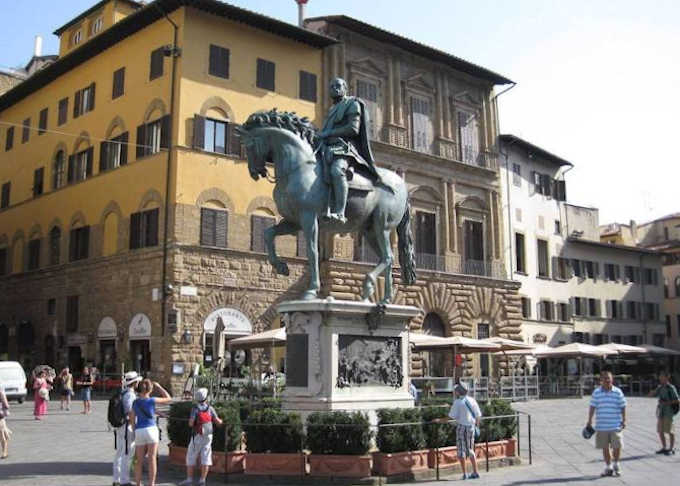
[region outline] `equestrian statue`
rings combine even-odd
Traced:
[[[382,304],[390,303],[393,296],[392,273],[393,256],[390,243],[390,234],[395,228],[398,236],[399,261],[404,285],[415,283],[415,263],[413,241],[410,225],[410,207],[406,184],[395,172],[375,166],[368,137],[368,116],[363,99],[347,95],[347,85],[343,79],[337,78],[330,83],[330,94],[334,102],[319,133],[306,117],[300,118],[294,113],[271,111],[253,113],[239,131],[246,149],[249,171],[252,178],[268,177],[266,163],[273,163],[275,171],[274,199],[282,220],[266,230],[264,236],[269,261],[278,274],[289,275],[288,265],[277,256],[274,241],[277,236],[297,234],[302,229],[306,242],[310,281],[302,299],[316,299],[320,288],[318,244],[320,234],[359,233],[380,258],[377,266],[365,276],[361,297],[366,302],[375,290],[378,276],[383,274],[385,286]]]

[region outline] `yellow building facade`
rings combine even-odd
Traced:
[[[321,113],[314,85],[301,88],[300,76],[319,80],[322,69],[322,48],[334,43],[332,39],[215,1],[187,2],[156,1],[146,6],[132,1],[111,0],[100,2],[55,32],[60,38],[60,59],[0,97],[0,183],[3,187],[0,232],[0,359],[21,359],[27,367],[41,362],[78,367],[89,362],[110,373],[123,363],[178,386],[205,346],[205,322],[232,315],[236,336],[263,327],[249,309],[255,301],[273,301],[276,296],[253,298],[253,285],[265,292],[290,287],[302,274],[302,259],[294,262],[290,283],[274,279],[256,237],[276,214],[269,184],[251,181],[234,128],[255,111],[275,107],[320,121]],[[295,257],[296,243],[292,238],[282,245],[283,253]],[[194,266],[205,266],[215,272],[196,272]]]

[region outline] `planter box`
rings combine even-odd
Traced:
[[[254,475],[273,475],[300,476],[306,474],[306,461],[305,455],[298,453],[247,453],[245,456],[245,474]]]
[[[212,460],[213,464],[210,469],[212,472],[229,473],[239,473],[244,471],[245,457],[246,452],[218,452],[212,451]],[[186,456],[187,448],[176,446],[169,444],[169,458],[172,465],[177,466],[186,467]]]
[[[437,460],[436,455],[438,455],[438,464],[439,468],[451,467],[458,464],[457,451],[457,446],[447,446],[436,449],[430,449],[428,456],[428,467],[432,469],[436,468],[437,464]]]
[[[308,456],[311,476],[340,477],[367,477],[371,475],[372,455],[329,455],[313,454]]]
[[[488,443],[488,459],[497,459],[510,457],[514,457],[516,454],[516,438],[512,438],[506,440],[496,441]],[[477,443],[475,448],[477,459],[486,459],[487,456],[486,451],[486,443]]]
[[[395,453],[381,453],[379,452],[373,453],[374,472],[382,476],[388,476],[409,473],[420,470],[428,469],[428,456],[429,450],[421,450],[417,451],[411,451]]]

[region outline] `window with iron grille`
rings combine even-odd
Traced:
[[[89,240],[90,226],[84,226],[76,229],[72,229],[70,233],[69,249],[70,261],[75,261],[88,258],[89,254]]]
[[[159,209],[157,208],[131,214],[130,223],[130,240],[129,245],[130,249],[135,249],[154,246],[158,245],[158,233]]]
[[[276,90],[275,89],[275,63],[270,61],[257,58],[256,87],[272,91]]]
[[[150,59],[150,72],[149,79],[152,80],[162,76],[163,74],[164,48],[162,47],[151,52]]]
[[[230,53],[229,49],[211,44],[209,48],[209,74],[220,78],[229,79],[229,69]]]
[[[227,248],[228,222],[228,211],[220,209],[201,208],[201,212],[200,241],[201,245],[214,247]]]
[[[77,332],[79,325],[79,296],[68,296],[66,303],[66,332]]]
[[[311,73],[304,71],[300,71],[299,88],[300,98],[307,101],[316,102],[317,100],[317,78],[316,74]]]
[[[477,326],[477,338],[480,339],[486,339],[490,337],[490,325],[487,323],[479,323]]]
[[[28,270],[34,270],[39,268],[40,264],[40,257],[41,239],[33,239],[28,242],[28,259],[27,266]]]

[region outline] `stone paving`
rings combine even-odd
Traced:
[[[625,446],[622,463],[623,475],[618,478],[599,478],[603,467],[600,452],[594,449],[593,442],[582,439],[580,433],[587,416],[588,398],[577,399],[545,400],[514,404],[517,409],[532,415],[533,465],[528,465],[528,442],[526,434],[526,417],[522,419],[521,453],[524,465],[483,472],[476,484],[493,486],[500,485],[512,486],[566,484],[575,486],[595,482],[599,485],[647,485],[660,486],[680,484],[680,454],[668,457],[653,454],[659,446],[655,431],[654,400],[642,398],[629,398],[628,427],[625,434]],[[111,461],[113,454],[113,436],[107,429],[105,418],[107,403],[103,401],[94,401],[92,415],[80,415],[81,403],[75,402],[71,413],[59,411],[58,402],[51,402],[49,414],[44,421],[34,421],[32,415],[32,403],[12,404],[12,414],[8,422],[14,433],[10,446],[10,458],[0,461],[0,486],[102,486],[111,484]],[[163,464],[167,455],[167,437],[164,431],[158,486],[175,485],[182,479],[181,473],[165,471]],[[442,483],[434,481],[419,481],[418,485],[429,486]],[[208,484],[223,484],[223,479],[216,476]],[[460,479],[458,474],[450,479]]]

